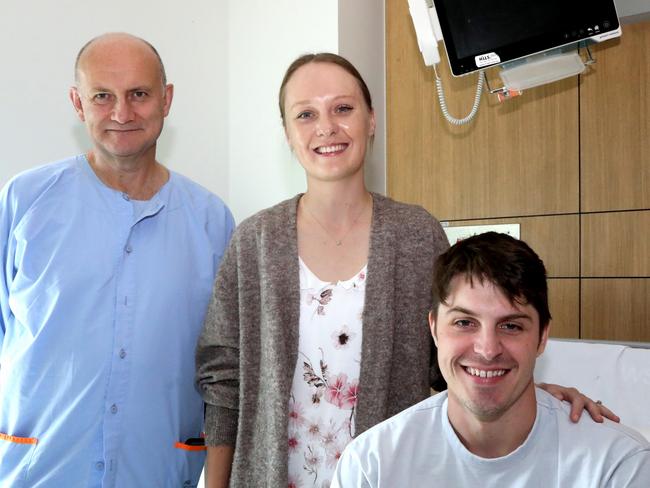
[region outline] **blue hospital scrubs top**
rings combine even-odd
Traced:
[[[180,487],[197,485],[205,453],[182,445],[186,439],[201,436],[204,404],[194,384],[194,353],[218,265],[234,227],[232,214],[219,198],[182,176],[171,171],[170,179],[150,201],[135,202],[121,192],[106,187],[96,176],[84,155],[18,174],[0,193],[0,425],[0,487],[60,488],[89,487]]]

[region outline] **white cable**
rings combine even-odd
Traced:
[[[459,119],[450,115],[446,103],[442,82],[434,66],[438,96],[440,107],[443,114],[448,122],[454,125],[462,125],[468,123],[474,119],[478,111],[484,83],[484,74],[482,70],[478,72],[478,79],[476,92],[473,105],[471,111],[466,117]]]

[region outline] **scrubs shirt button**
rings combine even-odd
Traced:
[[[110,409],[110,410],[112,414],[116,414],[118,410],[118,409],[117,405],[113,404]]]
[[[132,251],[132,247],[129,245],[128,244],[125,248],[125,252],[127,253],[131,253]]]
[[[101,462],[97,462],[95,466],[97,470],[101,471],[102,470],[104,469],[104,462],[100,461]]]
[[[129,201],[130,201],[130,198],[128,194],[124,193],[122,193],[122,196],[124,200]]]
[[[122,359],[124,359],[126,356],[126,351],[123,349],[121,349],[119,353],[119,357]]]

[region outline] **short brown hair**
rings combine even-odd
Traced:
[[[445,303],[451,292],[451,282],[457,276],[464,276],[471,284],[475,279],[480,283],[489,282],[498,287],[511,303],[526,303],[532,305],[538,313],[540,324],[540,340],[543,331],[549,324],[551,317],[548,305],[546,270],[542,260],[525,242],[502,233],[489,232],[473,236],[458,242],[438,257],[434,272],[433,295],[433,313],[436,314],[440,303]]]

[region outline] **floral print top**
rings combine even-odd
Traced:
[[[300,300],[299,347],[298,359],[293,378],[292,393],[289,402],[289,488],[316,487],[329,487],[334,468],[343,449],[351,440],[354,434],[354,419],[360,369],[362,326],[362,314],[365,296],[366,266],[351,279],[334,283],[323,282],[308,269],[304,262],[300,259]]]

